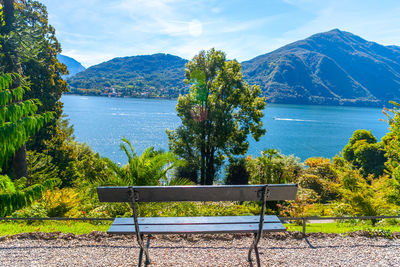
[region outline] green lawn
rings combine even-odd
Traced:
[[[400,232],[400,225],[393,225],[377,226],[373,227],[370,223],[359,223],[355,224],[351,223],[314,223],[316,224],[306,223],[306,233],[316,232],[329,233],[342,233],[353,232],[361,230],[381,230],[393,232]],[[286,224],[287,231],[302,231],[302,226],[290,224]]]
[[[79,234],[85,234],[89,233],[93,231],[101,231],[106,232],[110,225],[111,225],[111,221],[104,224],[99,225],[95,225],[90,223],[85,222],[63,221],[55,221],[35,222],[31,224],[24,222],[0,222],[0,236],[8,235],[12,235],[20,233],[35,232],[57,232]]]
[[[105,232],[111,224],[111,222],[106,222],[100,225],[96,225],[86,222],[64,221],[53,221],[35,222],[31,224],[24,222],[10,222],[0,221],[0,236],[8,235],[12,235],[20,233],[33,232],[57,232],[79,234],[87,234],[93,231],[101,231]],[[322,223],[314,224],[308,223],[306,226],[306,232],[340,233],[353,232],[360,230],[382,230],[392,232],[400,232],[400,225],[377,226],[373,227],[368,221],[364,223]],[[302,231],[302,225],[286,224],[288,231]]]

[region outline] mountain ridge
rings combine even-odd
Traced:
[[[86,68],[81,65],[81,63],[74,59],[74,58],[59,54],[57,57],[60,62],[66,65],[69,72],[69,74],[67,75],[64,76],[66,77],[71,77],[80,72],[84,71]]]
[[[125,57],[118,57],[91,67],[80,73],[68,79],[72,93],[87,93],[104,95],[108,94],[112,91],[116,91],[120,93],[124,96],[139,97],[162,97],[167,95],[169,97],[178,97],[180,93],[187,93],[187,87],[183,81],[184,75],[184,67],[187,61],[177,56],[168,54],[158,53],[151,55],[144,55]]]
[[[251,84],[260,85],[263,95],[267,97],[269,103],[376,106],[384,106],[389,100],[400,101],[400,47],[393,45],[385,46],[364,39],[349,32],[334,29],[330,31],[315,34],[305,39],[288,44],[271,52],[256,57],[241,63],[245,80]],[[184,66],[187,60],[174,55],[158,53],[159,54],[115,58],[109,61],[90,67],[84,71],[68,79],[72,93],[107,95],[115,91],[121,96],[144,97],[160,97],[173,98],[188,91],[188,86],[183,82],[184,76]]]
[[[392,46],[383,46],[376,43],[367,41],[351,33],[335,29],[327,32],[315,34],[305,39],[291,43],[271,52],[256,57],[248,61],[242,62],[244,76],[250,84],[259,84],[264,94],[273,103],[323,104],[344,105],[355,105],[380,106],[390,100],[400,100],[400,47]]]

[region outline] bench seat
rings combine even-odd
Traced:
[[[187,233],[194,234],[236,233],[256,233],[259,229],[259,224],[260,216],[217,216],[213,217],[139,217],[138,221],[140,233],[145,234],[183,234]],[[135,234],[135,227],[133,218],[116,218],[107,233],[114,234]],[[263,232],[274,232],[287,231],[277,216],[271,215],[266,215],[264,218]]]
[[[265,184],[263,185],[223,185],[181,186],[137,186],[97,187],[100,202],[129,202],[132,208],[133,218],[116,218],[107,232],[111,234],[134,234],[140,248],[138,266],[142,265],[143,253],[145,257],[145,266],[151,263],[148,249],[150,245],[151,235],[174,234],[213,234],[236,233],[251,233],[255,235],[248,252],[248,261],[252,262],[251,253],[255,252],[257,267],[261,266],[258,248],[258,244],[264,232],[276,232],[287,231],[277,216],[271,215],[265,215],[267,201],[293,200],[296,198],[297,184]],[[147,202],[184,202],[187,201],[261,201],[260,216],[221,216],[199,217],[137,217],[137,204]],[[147,246],[143,242],[145,234],[147,238]]]

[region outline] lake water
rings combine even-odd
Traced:
[[[141,153],[148,145],[168,150],[168,139],[164,129],[174,129],[181,123],[175,112],[176,100],[165,100],[97,97],[86,96],[64,95],[61,100],[64,104],[64,112],[74,126],[76,139],[81,142],[85,142],[102,155],[110,158],[116,162],[126,163],[126,157],[120,149],[121,138],[126,137],[131,141],[137,153]],[[263,122],[267,132],[258,143],[250,138],[250,147],[248,154],[258,156],[263,149],[274,148],[287,155],[293,154],[303,160],[318,156],[332,158],[346,145],[354,130],[359,129],[371,130],[378,140],[386,134],[388,126],[379,119],[386,119],[379,108],[369,108],[301,105],[270,105],[265,108]]]

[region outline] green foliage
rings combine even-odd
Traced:
[[[38,106],[41,103],[37,100],[33,99],[23,101],[22,99],[25,91],[29,90],[29,84],[20,76],[16,74],[2,74],[0,77],[0,166],[2,166],[28,139],[31,136],[52,117],[52,113],[45,113],[41,115],[36,114]],[[19,86],[14,87],[15,84],[19,84]]]
[[[44,218],[48,217],[46,208],[44,207],[44,203],[40,202],[36,202],[30,206],[23,208],[12,213],[11,217],[26,218]],[[28,224],[32,224],[34,221],[28,221]],[[35,222],[38,224],[40,222],[38,221]]]
[[[30,177],[29,181],[31,185],[33,184],[42,183],[47,180],[54,179],[58,177],[58,169],[52,162],[51,156],[42,153],[38,153],[33,151],[27,151],[28,173],[29,177]]]
[[[273,149],[269,149],[261,152],[261,156],[254,159],[250,157],[247,158],[247,162],[248,170],[250,173],[250,184],[269,184],[290,183],[296,181],[299,176],[302,172],[303,166],[299,161],[299,158],[292,156],[287,156],[280,154],[277,150]]]
[[[42,104],[38,109],[38,114],[42,114],[46,112],[53,112],[54,118],[49,121],[45,126],[54,126],[57,119],[61,116],[62,110],[62,104],[60,100],[62,93],[68,91],[67,83],[61,76],[67,73],[66,66],[60,63],[57,58],[57,54],[61,53],[61,48],[55,36],[55,30],[52,26],[48,24],[48,14],[45,6],[37,1],[28,0],[21,4],[17,5],[15,14],[16,18],[15,26],[18,37],[16,46],[18,50],[19,61],[23,75],[29,77],[31,91],[27,92],[25,98],[28,99],[34,98],[39,100]],[[50,139],[55,132],[54,127],[42,127],[36,135],[32,136],[28,144],[28,148],[41,152],[45,149],[43,141]]]
[[[8,193],[0,194],[0,216],[2,217],[10,215],[14,211],[22,208],[31,204],[35,200],[39,199],[42,195],[47,189],[53,188],[58,185],[60,181],[56,179],[52,179],[54,180],[49,180],[45,181],[42,185],[40,184],[36,184],[26,188],[21,191],[17,191],[13,193]]]
[[[0,175],[0,194],[5,193],[14,193],[16,191],[13,183],[10,178],[6,175]]]
[[[79,208],[80,200],[77,193],[71,188],[62,188],[64,189],[49,190],[44,193],[41,201],[46,211],[46,215],[49,217],[77,217],[79,214],[76,209]]]
[[[400,205],[400,113],[398,107],[400,107],[400,104],[394,102],[390,102],[395,106],[391,109],[385,109],[384,112],[387,115],[389,127],[389,132],[384,136],[382,140],[384,144],[385,155],[387,158],[386,166],[390,174],[391,178],[389,182],[392,189],[388,194],[389,198],[391,202]]]
[[[136,56],[132,57],[116,58],[104,63],[93,66],[84,71],[79,73],[68,79],[68,82],[71,87],[71,92],[76,94],[93,95],[99,95],[112,93],[111,86],[118,93],[124,96],[141,97],[149,97],[156,98],[160,97],[167,98],[176,98],[181,94],[187,93],[188,88],[182,80],[184,73],[184,67],[187,60],[172,55],[164,54],[153,54],[155,55]]]
[[[259,97],[260,91],[258,86],[249,86],[243,79],[240,64],[235,60],[227,61],[223,52],[212,49],[206,52],[202,51],[186,64],[185,74],[187,83],[192,83],[190,92],[186,95],[179,97],[176,109],[183,124],[173,131],[167,130],[169,141],[170,150],[184,159],[192,166],[198,166],[200,173],[200,184],[213,184],[216,172],[222,164],[225,157],[245,154],[249,146],[247,137],[250,133],[256,141],[265,133],[261,120],[265,103],[264,98]]]
[[[261,207],[253,202],[240,205],[236,203],[228,202],[207,202],[203,203],[195,202],[174,202],[170,203],[143,203],[138,206],[138,212],[139,216],[146,217],[159,217],[170,216],[174,217],[189,216],[228,216],[249,215],[253,215],[260,214]]]
[[[350,139],[348,144],[344,148],[342,152],[343,158],[348,161],[352,163],[356,168],[360,170],[365,178],[368,174],[373,174],[376,178],[384,173],[386,159],[385,152],[381,143],[377,143],[377,139],[372,135],[371,131],[363,130],[356,130]]]
[[[374,197],[374,192],[363,177],[355,171],[343,173],[339,179],[342,186],[340,188],[341,198],[339,204],[338,202],[336,210],[337,214],[346,215],[358,215],[375,216],[379,214],[378,209],[377,201]]]
[[[353,161],[355,158],[354,152],[356,143],[360,141],[364,141],[364,142],[369,144],[373,144],[377,142],[377,140],[370,131],[365,130],[363,129],[359,129],[361,130],[356,130],[353,134],[348,143],[343,150],[343,157],[348,161]]]
[[[199,183],[198,178],[198,168],[195,166],[191,165],[187,162],[183,160],[182,160],[180,165],[175,167],[174,174],[173,172],[173,177],[178,178],[182,178],[192,182],[195,184],[197,184]]]
[[[164,185],[168,183],[167,174],[169,170],[170,170],[177,164],[178,160],[174,154],[170,152],[165,152],[157,151],[152,147],[147,148],[140,156],[137,155],[128,139],[124,138],[122,140],[125,144],[121,144],[121,148],[125,153],[128,158],[128,163],[122,167],[108,159],[106,159],[107,165],[113,172],[115,176],[106,178],[102,177],[97,178],[102,185],[136,185],[140,186],[149,185]]]
[[[321,158],[310,158],[305,161],[305,163],[308,167],[299,178],[298,183],[301,187],[307,189],[312,190],[316,193],[318,197],[320,202],[325,203],[332,200],[337,199],[338,195],[338,175],[334,165],[329,159]]]
[[[44,221],[39,224],[36,220],[35,224],[24,222],[13,222],[3,221],[0,225],[0,232],[2,236],[9,235],[13,235],[17,234],[22,233],[40,232],[53,233],[55,238],[62,233],[72,233],[77,235],[88,234],[94,231],[99,231],[106,232],[111,225],[111,221],[105,221],[100,225],[94,225],[88,222],[64,221]]]
[[[317,214],[312,213],[312,211],[315,205],[320,199],[319,195],[312,189],[302,188],[300,186],[297,196],[296,200],[287,202],[282,204],[278,204],[279,211],[281,216],[297,217],[308,216],[313,216]]]
[[[230,185],[239,185],[248,184],[250,176],[250,174],[247,169],[246,165],[246,161],[245,158],[232,158],[229,160],[229,164],[226,168],[226,179],[225,184]]]
[[[112,171],[108,168],[105,161],[99,154],[94,152],[88,145],[76,142],[73,136],[73,128],[69,125],[68,120],[63,117],[58,119],[55,127],[55,134],[51,140],[45,140],[46,148],[42,154],[32,153],[35,155],[39,155],[39,162],[49,161],[51,164],[47,166],[50,170],[45,172],[52,175],[57,169],[57,177],[62,180],[62,187],[68,187],[87,181],[94,181],[101,177],[105,179],[112,175]],[[56,166],[53,169],[51,165]]]
[[[385,151],[381,143],[370,144],[363,142],[358,142],[356,148],[354,152],[355,160],[356,158],[355,165],[360,169],[361,175],[362,173],[365,178],[368,174],[372,174],[376,177],[378,177],[384,173],[385,167],[385,162],[388,160],[385,156]]]

